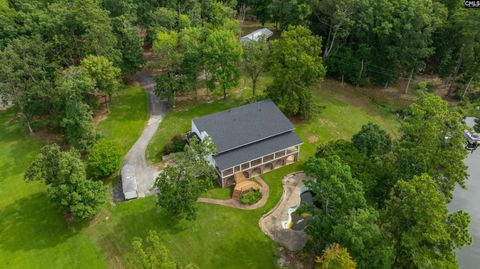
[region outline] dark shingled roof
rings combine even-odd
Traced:
[[[290,131],[255,143],[254,143],[220,154],[214,157],[216,164],[220,171],[258,158],[275,152],[289,147],[297,145],[302,144],[302,142],[298,136],[294,131]]]
[[[200,132],[205,131],[212,139],[217,148],[218,154],[252,143],[287,132],[291,131],[295,128],[271,100],[268,99],[254,103],[245,105],[194,119],[193,121]]]

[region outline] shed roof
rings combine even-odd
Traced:
[[[261,157],[292,146],[298,145],[302,144],[302,141],[294,131],[290,131],[255,143],[254,143],[223,153],[213,157],[219,170],[221,171],[232,167]]]
[[[241,40],[243,42],[255,41],[259,41],[260,39],[260,37],[264,36],[268,39],[269,37],[273,35],[273,32],[270,30],[266,28],[261,28],[242,37]]]
[[[122,185],[123,192],[126,200],[132,199],[137,197],[137,186],[135,174],[135,170],[134,166],[128,164],[123,166],[121,171]]]
[[[205,131],[212,139],[217,148],[218,154],[231,150],[275,136],[294,130],[294,126],[290,122],[271,100],[268,99],[234,108],[224,111],[193,119],[194,124],[200,132]]]

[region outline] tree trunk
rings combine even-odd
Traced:
[[[361,79],[363,72],[364,66],[364,62],[362,59],[361,63],[361,67],[360,71],[359,76],[356,87],[358,88],[359,86],[359,82]]]
[[[226,87],[223,87],[223,99],[226,100]]]
[[[460,57],[460,60],[456,67],[455,67],[451,82],[448,88],[447,96],[451,96],[453,93],[455,89],[456,79],[457,81],[458,76],[458,72],[462,63],[462,59]]]
[[[466,86],[466,87],[462,95],[462,99],[463,99],[467,92],[470,86],[473,79],[473,77],[471,77],[467,85]]]
[[[33,130],[28,119],[25,119],[26,124],[30,134],[33,134]]]
[[[413,70],[413,67],[410,73],[409,78],[407,85],[405,89],[405,94],[408,94],[409,88],[413,75],[414,68]]]
[[[256,74],[258,75],[252,77],[252,92],[254,98],[256,95],[256,86],[259,74]]]

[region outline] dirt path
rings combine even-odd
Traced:
[[[296,172],[286,176],[282,179],[283,189],[282,197],[276,206],[259,220],[259,224],[263,232],[273,240],[285,246],[290,250],[294,251],[303,249],[307,241],[308,237],[304,231],[297,231],[290,229],[286,229],[282,226],[282,222],[288,220],[288,209],[299,204],[300,204],[300,195],[301,189],[304,185],[304,181],[308,179],[303,172]]]
[[[198,198],[197,202],[214,204],[241,209],[248,210],[252,210],[263,207],[266,203],[268,201],[269,193],[269,188],[268,184],[265,183],[264,180],[259,177],[257,177],[258,182],[260,183],[262,187],[261,192],[262,192],[262,196],[261,200],[256,203],[252,205],[245,205],[240,203],[240,202],[233,199],[223,200],[208,198]]]
[[[146,161],[146,154],[147,146],[158,128],[160,123],[167,113],[167,102],[158,98],[153,92],[155,84],[154,76],[145,72],[140,72],[135,75],[135,80],[142,84],[146,90],[149,102],[149,112],[150,116],[147,124],[141,135],[127,154],[123,165],[132,165],[135,167],[135,171],[137,184],[137,192],[139,197],[143,197],[154,193],[153,186],[155,179],[159,172],[157,168]]]

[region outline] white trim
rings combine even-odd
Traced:
[[[295,145],[273,152],[273,154],[282,150],[285,151],[285,155],[275,158],[275,154],[273,159],[269,161],[265,162],[263,162],[263,157],[267,156],[272,154],[272,153],[267,154],[262,156],[240,164],[240,171],[237,172],[241,172],[255,168],[267,163],[269,163],[295,154],[300,153],[300,147],[303,143],[300,144]],[[233,174],[225,175],[224,177],[223,172],[230,169],[234,171],[234,167],[238,165],[233,166],[220,171],[219,170],[220,174],[219,174],[222,179],[226,177],[228,177],[235,174],[236,172],[232,172],[234,173]],[[251,162],[260,158],[261,158],[262,162],[258,165],[252,166]],[[297,147],[295,146],[299,146],[297,151],[291,152],[292,153],[287,153],[287,149],[293,147]],[[249,164],[249,168],[245,169],[242,168],[242,165],[247,163]]]

